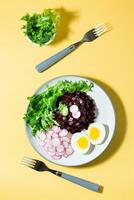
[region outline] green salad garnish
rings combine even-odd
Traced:
[[[70,92],[81,91],[86,92],[91,90],[93,86],[93,83],[90,83],[90,84],[85,81],[82,80],[74,82],[65,80],[67,81],[59,81],[53,86],[48,86],[46,90],[42,93],[40,94],[36,94],[31,97],[28,98],[30,102],[29,105],[28,109],[24,117],[24,121],[25,120],[27,125],[31,127],[32,131],[32,134],[35,136],[38,130],[39,131],[48,130],[53,124],[58,125],[58,124],[55,119],[55,112],[57,108],[56,103],[58,98],[64,95],[65,92]],[[63,105],[59,108],[63,111],[61,112],[66,111],[65,108],[65,104],[63,107]],[[61,108],[62,106],[62,110]]]
[[[60,112],[63,116],[67,116],[69,112],[67,105],[65,105],[65,104],[60,102],[59,104],[59,108],[58,108]]]
[[[31,15],[29,14],[27,14],[20,19],[23,20],[27,23],[21,28],[24,30],[24,34],[34,43],[38,44],[41,46],[51,40],[56,33],[57,25],[60,19],[60,16],[55,10],[51,9],[46,9],[40,14],[35,13]]]

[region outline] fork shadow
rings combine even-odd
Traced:
[[[98,80],[91,78],[90,79],[92,80],[102,87],[106,92],[111,99],[112,102],[115,109],[116,119],[116,124],[115,133],[113,137],[111,142],[106,150],[97,158],[91,162],[81,166],[78,166],[78,168],[92,167],[96,165],[98,165],[106,161],[112,157],[119,149],[123,143],[124,138],[125,138],[127,126],[127,121],[126,114],[123,103],[118,95],[111,87],[99,80]]]
[[[63,7],[55,9],[56,12],[60,14],[61,18],[61,22],[60,20],[57,30],[57,34],[54,41],[49,45],[54,45],[62,41],[69,36],[71,29],[70,30],[70,25],[71,21],[72,21],[79,17],[77,11],[73,12],[75,11],[68,11],[64,8]]]

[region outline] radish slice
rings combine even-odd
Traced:
[[[72,113],[72,116],[76,119],[78,119],[81,115],[80,111],[79,111],[75,113]]]
[[[56,154],[56,150],[54,146],[50,145],[48,147],[48,153],[50,156],[54,156]]]
[[[73,113],[79,112],[78,111],[79,109],[77,105],[72,105],[70,108],[70,112]]]
[[[59,156],[60,155],[59,152],[55,152],[57,153],[54,155]]]
[[[51,142],[52,141],[46,138],[45,141],[44,139],[45,144],[50,144]]]
[[[68,135],[67,135],[70,140],[71,140],[72,136],[73,135],[69,132],[68,131]]]
[[[53,140],[52,138],[52,143],[55,147],[59,146],[61,142],[60,142],[59,138],[54,138]]]
[[[71,155],[73,152],[73,148],[72,150],[71,144],[66,150],[66,154],[69,155]]]
[[[69,143],[70,141],[71,140],[67,137],[63,137],[61,138],[63,142],[64,141]]]
[[[47,153],[48,151],[49,144],[45,144],[44,147],[44,149]]]
[[[54,138],[58,138],[58,134],[57,133],[53,133],[52,137]]]
[[[46,135],[43,131],[39,136],[40,140],[44,140],[46,137]]]
[[[52,130],[57,133],[58,132],[60,131],[60,127],[56,126],[54,126],[53,125]]]
[[[61,155],[56,156],[56,155],[52,157],[56,160],[57,160],[61,159]]]
[[[57,152],[63,152],[64,150],[64,146],[63,145],[59,145],[57,148]]]
[[[64,141],[63,144],[64,148],[68,148],[69,144],[68,142]]]
[[[41,141],[39,142],[40,146],[44,146],[45,144],[45,142],[43,141]]]
[[[49,145],[48,147],[48,151],[51,152],[55,152],[56,150],[54,146],[53,145]]]
[[[63,156],[66,158],[69,156],[65,153]]]
[[[59,132],[59,136],[62,137],[66,136],[68,133],[69,132],[65,129],[63,129]]]
[[[46,135],[47,139],[51,140],[51,135],[47,133]]]
[[[46,133],[52,136],[53,133],[55,133],[51,130],[50,130]]]
[[[55,156],[55,152],[49,152],[47,153],[51,156]]]
[[[64,150],[63,152],[58,152],[58,156],[59,155],[63,156],[65,154]]]

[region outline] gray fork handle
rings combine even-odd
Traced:
[[[62,172],[61,177],[65,179],[81,186],[94,191],[96,192],[100,192],[100,190],[102,186],[99,185],[95,183],[88,181],[87,181],[83,179],[81,179],[77,177],[67,174]]]
[[[63,58],[67,55],[71,53],[73,51],[81,44],[82,44],[81,40],[80,42],[78,42],[74,44],[71,45],[63,50],[59,52],[53,56],[47,59],[36,66],[36,68],[38,72],[42,72],[47,69],[54,64]]]

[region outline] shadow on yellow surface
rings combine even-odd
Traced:
[[[101,156],[95,159],[95,160],[90,163],[86,164],[82,166],[79,167],[82,168],[83,168],[92,166],[100,164],[108,159],[110,159],[118,150],[121,146],[125,137],[126,130],[127,126],[127,120],[126,116],[125,109],[121,100],[117,93],[109,86],[101,81],[99,80],[94,79],[90,78],[92,80],[102,87],[104,89],[111,99],[114,107],[115,108],[116,118],[116,126],[115,133],[111,142],[108,147]]]
[[[58,26],[57,30],[57,34],[54,41],[53,41],[51,45],[54,45],[62,41],[69,36],[70,30],[71,32],[70,25],[71,21],[76,20],[74,19],[78,18],[78,14],[77,11],[68,11],[62,7],[60,8],[55,9],[57,13],[58,12],[61,16],[61,20]]]

